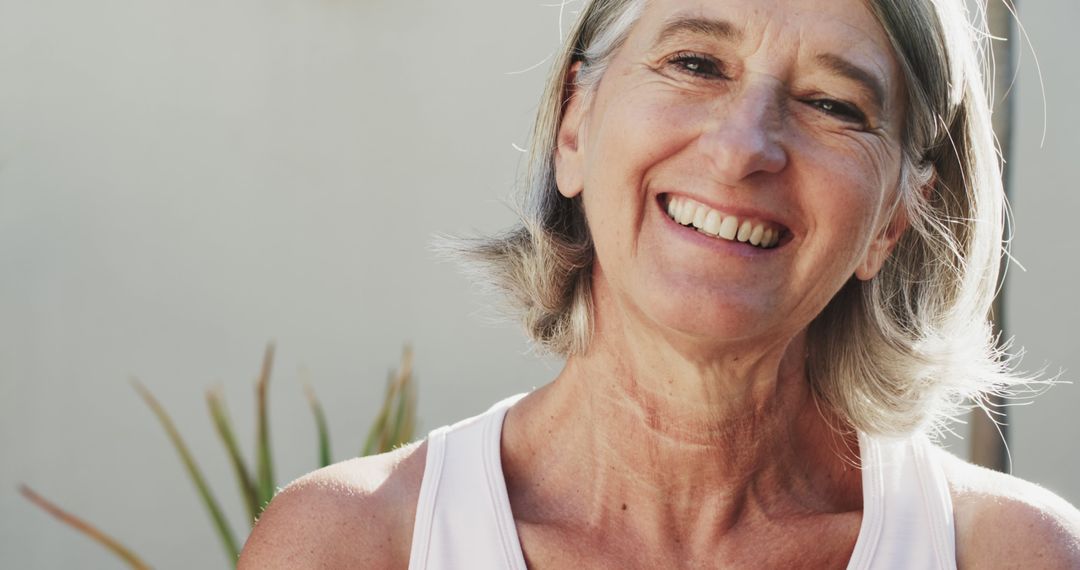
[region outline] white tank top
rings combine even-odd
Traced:
[[[425,469],[418,501],[409,566],[409,570],[526,570],[501,467],[501,429],[506,410],[526,394],[520,394],[501,401],[481,415],[433,430],[429,435]],[[955,569],[955,543],[951,498],[937,455],[943,453],[922,436],[890,440],[859,435],[864,503],[862,522],[853,553],[847,566],[848,570]]]

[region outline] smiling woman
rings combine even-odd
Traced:
[[[980,66],[982,34],[968,26],[963,0],[649,0],[592,0],[587,3],[553,70],[536,122],[522,225],[501,237],[457,243],[456,251],[506,291],[535,342],[567,360],[553,383],[499,403],[481,416],[433,431],[426,440],[386,455],[339,464],[301,478],[275,498],[250,539],[240,566],[250,568],[567,568],[799,567],[832,568],[1080,567],[1080,512],[1050,493],[1018,479],[974,468],[933,445],[927,436],[971,401],[1024,383],[1008,369],[987,320],[998,277],[1004,200]]]

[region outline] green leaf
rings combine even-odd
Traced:
[[[398,391],[396,399],[396,403],[393,421],[387,448],[382,450],[383,452],[391,450],[404,443],[403,438],[406,430],[408,395],[407,387],[403,385]]]
[[[275,348],[273,341],[267,345],[264,355],[262,367],[256,386],[257,402],[257,484],[259,508],[260,512],[270,501],[273,497],[275,488],[268,420],[268,386],[272,368]]]
[[[403,350],[401,365],[397,371],[390,374],[383,404],[365,443],[364,455],[389,451],[401,444],[410,441],[415,428],[415,400],[412,387],[412,351],[410,346],[406,345]]]
[[[319,459],[320,467],[324,467],[332,464],[330,442],[328,429],[325,414],[321,405],[310,382],[305,381],[304,387],[306,395],[315,418],[317,428],[319,444]]]
[[[208,390],[206,394],[207,403],[216,429],[225,447],[233,468],[241,495],[249,514],[249,524],[253,526],[259,514],[259,505],[255,482],[246,464],[234,434],[225,405],[223,391],[219,390]]]
[[[150,566],[125,546],[93,525],[78,517],[63,510],[40,495],[25,485],[19,485],[19,492],[32,503],[41,508],[65,524],[95,541],[111,551],[125,562],[134,570],[151,570]]]
[[[366,439],[361,455],[366,456],[377,453],[382,445],[382,441],[393,402],[395,386],[394,377],[392,372],[388,379],[383,403]]]
[[[406,409],[406,418],[404,424],[403,444],[413,441],[416,433],[417,423],[416,415],[417,399],[416,384],[411,375],[406,387],[406,393],[408,399]]]
[[[132,383],[137,391],[151,409],[163,427],[181,458],[188,473],[196,487],[216,527],[231,563],[235,564],[239,554],[237,542],[228,524],[201,471],[198,467],[193,457],[168,414],[147,388],[136,379],[132,379]]]
[[[402,357],[401,370],[399,376],[399,388],[397,394],[398,402],[395,417],[393,436],[387,451],[411,441],[415,427],[415,397],[413,377],[413,360],[411,347],[406,345]]]

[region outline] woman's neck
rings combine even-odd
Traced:
[[[546,484],[530,489],[511,489],[538,519],[574,520],[593,529],[631,523],[635,534],[663,538],[695,536],[707,543],[739,528],[745,530],[779,517],[857,510],[861,505],[861,483],[853,464],[857,457],[857,439],[839,435],[816,402],[804,373],[804,336],[796,337],[780,350],[717,353],[708,358],[687,352],[662,339],[624,334],[599,334],[587,354],[571,357],[555,382],[543,388],[510,412],[525,421],[508,421],[506,437],[508,480],[516,473],[528,473],[519,480],[542,478]],[[564,501],[569,488],[582,500],[573,502]],[[563,505],[558,512],[545,511],[549,505]],[[529,431],[513,433],[515,423]],[[618,516],[631,510],[635,517]]]

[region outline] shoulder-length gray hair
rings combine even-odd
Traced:
[[[1005,203],[982,66],[989,60],[983,23],[970,23],[964,0],[866,0],[890,40],[906,83],[907,105],[899,207],[905,208],[910,225],[879,274],[871,281],[850,280],[810,326],[808,376],[817,396],[856,429],[880,435],[897,435],[939,426],[962,411],[967,400],[979,402],[986,393],[1004,390],[1015,383],[988,318],[999,280]],[[562,111],[570,87],[587,93],[598,85],[611,58],[641,14],[646,0],[584,0],[583,9],[552,68],[534,126],[519,226],[497,237],[457,242],[454,248],[475,272],[504,293],[532,339],[545,350],[564,356],[585,352],[591,334],[592,310],[590,283],[594,251],[580,202],[560,196],[555,184],[554,153]],[[572,87],[566,84],[569,68],[579,60],[582,65]]]

